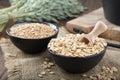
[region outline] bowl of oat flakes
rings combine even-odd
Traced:
[[[53,38],[57,37],[58,31],[59,31],[58,27],[53,24],[45,22],[45,23],[29,22],[20,22],[22,23],[17,23],[10,26],[6,28],[6,32],[12,42],[15,46],[21,50],[26,53],[39,53],[45,51],[47,48],[47,46],[50,40]]]
[[[98,37],[96,38],[94,44],[91,46],[80,41],[80,39],[84,37],[84,34],[68,34],[62,37],[55,38],[50,41],[48,45],[48,51],[51,56],[57,65],[63,69],[64,70],[68,72],[77,73],[81,73],[89,71],[91,69],[97,65],[103,57],[105,53],[107,45],[106,41],[102,38],[98,38]]]

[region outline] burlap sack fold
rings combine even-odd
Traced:
[[[4,54],[5,60],[5,65],[8,70],[8,80],[91,80],[90,77],[91,74],[96,74],[101,72],[101,68],[102,66],[113,67],[113,66],[117,68],[118,70],[117,72],[112,75],[116,77],[116,80],[120,80],[120,49],[109,47],[108,47],[104,57],[96,67],[89,71],[85,73],[83,73],[87,75],[87,77],[83,77],[82,75],[84,74],[74,74],[68,73],[63,70],[56,65],[52,68],[52,72],[53,71],[56,73],[52,75],[48,74],[47,74],[42,78],[41,78],[38,76],[41,71],[45,71],[44,70],[41,66],[41,65],[43,62],[45,57],[50,58],[51,62],[52,60],[47,51],[46,51],[42,53],[32,55],[24,53],[13,45],[9,39],[1,39],[0,44],[1,47]],[[64,28],[60,28],[59,36],[61,36],[67,33],[68,33]]]

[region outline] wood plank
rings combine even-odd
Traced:
[[[94,10],[94,11],[80,17],[79,17],[67,22],[66,27],[69,31],[75,33],[73,30],[73,28],[76,28],[82,30],[86,33],[89,33],[93,28],[96,22],[100,20],[106,23],[107,26],[108,24],[108,28],[109,27],[107,31],[102,34],[101,33],[101,37],[102,37],[113,40],[120,41],[120,27],[111,23],[105,19],[104,15],[103,10],[104,9],[100,8],[96,10]]]

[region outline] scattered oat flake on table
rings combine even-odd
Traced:
[[[87,77],[87,75],[85,74],[81,75],[84,77]]]
[[[41,78],[44,76],[40,74],[38,76]]]
[[[43,59],[46,61],[50,61],[50,59],[48,58]]]
[[[119,70],[115,67],[110,68],[115,72],[117,72]]]
[[[98,74],[93,74],[90,76],[89,77],[90,79],[95,80],[116,80],[115,76],[113,74],[119,70],[115,67],[113,67],[109,68],[111,67],[102,66],[101,68],[101,72],[97,73]]]
[[[52,70],[50,69],[46,69],[47,72],[50,72]]]
[[[41,74],[44,75],[47,73],[44,71],[42,71]]]
[[[52,71],[48,72],[51,74],[56,74]]]

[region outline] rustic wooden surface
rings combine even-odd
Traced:
[[[100,9],[97,9],[87,14],[76,18],[67,22],[66,28],[71,32],[74,32],[73,29],[74,28],[80,29],[81,30],[85,32],[85,33],[89,33],[93,28],[95,26],[96,22],[100,20],[104,22],[108,27],[108,30],[101,34],[101,37],[105,37],[104,38],[113,40],[120,41],[120,34],[119,36],[120,32],[120,27],[111,23],[107,20],[106,19],[104,16],[104,13],[103,8],[98,8]]]
[[[83,13],[80,13],[80,15],[83,15],[87,13],[92,11],[93,10],[97,9],[97,8],[101,7],[101,0],[81,0],[83,5],[89,8]],[[1,50],[1,47],[0,49],[0,80],[6,80],[7,78],[6,70],[7,72],[7,70],[4,66],[4,59],[3,54]],[[9,4],[8,0],[0,0],[0,8],[7,7],[9,6]],[[65,25],[66,21],[69,21],[67,20],[62,20],[64,21],[59,21],[61,22],[57,24],[60,25],[58,26]],[[4,36],[0,36],[0,38],[2,37]]]

